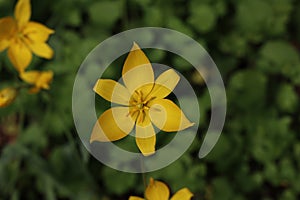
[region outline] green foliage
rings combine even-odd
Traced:
[[[206,158],[199,160],[197,155],[210,119],[210,97],[199,77],[194,78],[195,70],[187,61],[169,53],[156,50],[146,51],[151,61],[169,65],[180,71],[193,84],[199,99],[201,119],[197,138],[187,152],[179,159],[168,167],[145,175],[147,180],[152,177],[166,182],[174,192],[183,187],[188,187],[195,195],[195,199],[231,199],[235,200],[256,199],[282,199],[291,200],[300,198],[300,137],[299,133],[300,61],[299,53],[300,45],[300,3],[292,0],[243,0],[239,1],[225,0],[186,0],[142,0],[83,0],[45,1],[31,0],[33,8],[32,20],[44,23],[56,31],[49,41],[55,52],[55,59],[48,61],[35,58],[30,68],[53,70],[55,74],[51,89],[35,95],[24,93],[9,107],[0,109],[0,199],[44,199],[48,200],[61,199],[101,199],[105,200],[126,199],[131,195],[142,196],[144,190],[142,176],[138,174],[129,174],[116,171],[101,164],[86,151],[76,133],[72,116],[72,93],[74,78],[80,65],[88,53],[100,42],[114,34],[132,28],[147,26],[157,26],[175,29],[192,37],[204,46],[218,66],[224,79],[228,101],[227,118],[223,133],[214,149]],[[19,81],[6,56],[6,51],[0,54],[0,74],[1,86],[12,85]],[[120,69],[123,57],[106,70],[105,76],[116,79],[120,78]],[[1,17],[13,14],[14,1],[0,0]],[[116,143],[124,149],[136,150],[133,137]],[[97,96],[97,111],[102,112],[109,104]],[[80,86],[89,90],[94,83]],[[7,77],[15,77],[14,81]]]
[[[197,30],[200,32],[204,32],[202,33],[208,32],[212,29],[216,22],[216,12],[208,5],[199,5],[197,2],[195,6],[195,4],[191,4],[190,14],[190,18],[188,20],[191,25],[192,26]]]
[[[95,2],[90,5],[88,11],[90,18],[92,23],[94,23],[98,26],[100,26],[103,28],[111,28],[118,19],[119,17],[120,19],[120,15],[122,12],[121,1],[98,1],[100,2]]]

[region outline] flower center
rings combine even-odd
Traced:
[[[17,36],[20,38],[23,38],[24,36],[22,32],[17,32]]]
[[[141,104],[136,105],[138,109],[143,109],[144,105],[144,103],[139,103]]]
[[[143,123],[145,120],[148,114],[149,107],[148,104],[151,99],[149,100],[146,99],[147,96],[141,91],[140,90],[136,90],[132,96],[129,103],[129,115],[138,123]]]
[[[21,31],[16,31],[13,37],[14,37],[14,38],[17,43],[20,42],[27,44],[26,41],[28,42],[32,42],[32,40],[28,37],[29,36],[25,34]]]

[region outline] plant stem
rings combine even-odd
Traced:
[[[147,186],[146,174],[145,171],[144,160],[143,156],[139,157],[141,158],[140,161],[141,169],[142,173],[141,171],[143,182],[144,188],[144,192],[146,190]]]

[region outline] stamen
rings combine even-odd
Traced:
[[[139,119],[139,123],[142,123],[145,119],[145,114],[144,112],[143,114],[144,110],[140,110],[140,113],[141,117]]]
[[[141,99],[143,96],[143,94],[141,90],[140,93]]]
[[[126,116],[133,115],[134,115],[135,112],[139,110],[133,108],[132,110],[131,108]]]
[[[157,98],[154,96],[152,97],[147,101],[151,101]]]
[[[145,97],[146,100],[148,97],[152,92],[154,88],[155,84],[155,82],[152,86],[152,87],[150,91]]]

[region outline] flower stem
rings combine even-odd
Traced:
[[[142,173],[143,182],[144,188],[144,192],[146,190],[147,186],[146,178],[146,174],[144,173]]]
[[[145,191],[147,187],[146,174],[145,172],[144,159],[142,155],[140,161],[141,168],[142,180],[143,178],[144,191]]]

